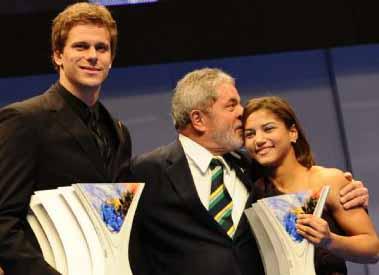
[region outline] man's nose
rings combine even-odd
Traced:
[[[97,52],[95,48],[94,47],[90,47],[87,52],[87,58],[91,64],[96,63],[97,61]]]
[[[238,111],[240,114],[241,116],[243,114],[243,110],[244,110],[242,105],[240,103],[238,106]]]
[[[242,118],[243,112],[243,108],[241,104],[239,104],[236,108],[236,112],[238,117],[241,118]]]

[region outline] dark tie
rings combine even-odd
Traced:
[[[209,203],[209,212],[219,224],[227,233],[232,239],[235,231],[233,223],[232,216],[232,209],[233,205],[232,200],[224,184],[223,179],[223,165],[221,161],[213,158],[209,166],[211,170],[212,174],[211,183],[211,191]]]
[[[91,131],[92,131],[97,145],[101,156],[104,161],[105,167],[107,167],[109,163],[111,154],[111,147],[109,141],[102,128],[101,127],[100,122],[99,113],[92,109],[91,108],[89,114],[90,114],[89,118],[88,125]]]

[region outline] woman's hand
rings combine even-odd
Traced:
[[[297,217],[297,223],[296,227],[299,234],[309,241],[317,246],[321,246],[327,249],[331,241],[332,235],[331,231],[330,231],[328,223],[324,219],[314,216],[310,214],[298,214]]]

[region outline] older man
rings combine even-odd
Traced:
[[[121,172],[120,178],[131,177],[147,183],[136,214],[131,236],[130,251],[130,258],[133,274],[138,275],[147,274],[216,275],[264,274],[259,252],[243,212],[254,200],[252,185],[259,172],[239,150],[243,142],[241,117],[243,110],[233,78],[220,70],[207,68],[191,72],[182,78],[178,83],[172,99],[172,114],[179,137],[175,142],[138,157],[132,163],[131,170],[125,169]],[[363,198],[368,194],[363,187],[358,193],[363,191]]]

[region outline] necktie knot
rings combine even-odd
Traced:
[[[88,115],[88,121],[89,125],[95,125],[99,123],[99,115],[97,111],[96,113],[96,110],[91,108],[90,110],[89,108]]]
[[[212,171],[217,167],[221,167],[222,169],[223,165],[222,161],[216,158],[213,158],[210,163],[209,166],[209,167]]]

